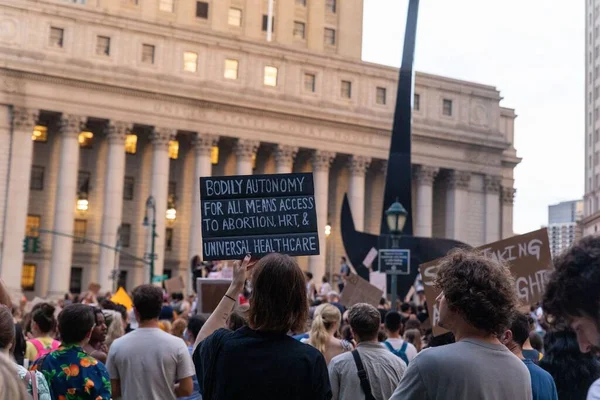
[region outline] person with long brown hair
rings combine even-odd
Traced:
[[[32,362],[44,355],[56,350],[60,346],[60,342],[54,339],[56,333],[57,323],[55,315],[55,307],[48,303],[39,303],[32,309],[31,322],[31,332],[34,338],[27,340],[25,358]]]
[[[263,400],[276,399],[296,400],[312,399],[316,400],[330,399],[332,395],[324,356],[316,349],[300,342],[287,335],[290,331],[301,331],[305,328],[308,315],[308,303],[305,277],[295,260],[287,255],[273,253],[264,257],[253,266],[249,254],[242,261],[234,264],[233,280],[230,287],[197,336],[193,358],[202,394],[204,400],[254,398]],[[241,328],[234,332],[226,329],[227,320],[250,272],[253,291],[249,301],[248,320],[249,326]]]
[[[340,311],[334,306],[330,304],[324,304],[317,307],[312,323],[309,337],[306,343],[318,349],[324,356],[327,364],[336,356],[345,352],[353,350],[353,346],[350,342],[336,338],[335,334],[339,329],[342,317]]]

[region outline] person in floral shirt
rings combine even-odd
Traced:
[[[83,348],[88,342],[95,324],[95,318],[92,306],[81,304],[73,304],[65,307],[58,316],[58,326],[62,341],[61,347],[36,361],[32,369],[41,371],[48,382],[53,400],[111,400],[111,387],[109,375],[104,365],[84,352]]]

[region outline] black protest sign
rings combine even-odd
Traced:
[[[240,259],[250,252],[256,258],[274,252],[283,253],[294,256],[319,254],[318,228],[316,214],[313,178],[311,173],[256,175],[220,177],[205,177],[200,179],[203,249],[203,260],[217,260]]]

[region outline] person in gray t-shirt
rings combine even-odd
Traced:
[[[113,398],[121,396],[123,400],[138,399],[174,400],[178,397],[191,396],[193,389],[193,383],[192,378],[195,374],[195,370],[185,342],[181,339],[162,331],[158,326],[158,317],[162,306],[163,298],[161,289],[152,285],[143,285],[136,288],[133,293],[133,301],[137,320],[139,321],[139,328],[115,341],[110,348],[107,360],[107,367],[111,380]]]
[[[436,283],[441,292],[436,300],[439,304],[439,318],[438,325],[453,332],[458,343],[421,351],[410,363],[399,385],[390,400],[418,400],[467,399],[488,400],[497,399],[518,400],[532,400],[530,375],[525,365],[497,339],[498,333],[503,333],[510,324],[512,315],[518,303],[513,279],[507,266],[473,251],[458,250],[443,259],[438,266]]]

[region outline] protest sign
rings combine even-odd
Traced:
[[[381,290],[383,294],[387,293],[387,274],[376,271],[371,271],[369,275],[369,280],[370,284],[376,287]]]
[[[547,228],[539,230],[486,245],[477,248],[484,256],[508,263],[512,274],[515,279],[515,288],[521,307],[537,303],[542,299],[549,278],[549,274],[553,269]],[[434,336],[448,332],[437,325],[439,318],[438,304],[435,300],[439,294],[439,290],[434,285],[437,274],[438,265],[440,260],[436,260],[421,265],[420,269],[423,279],[429,314],[433,328]]]
[[[116,293],[112,296],[110,300],[115,303],[118,304],[123,305],[127,310],[131,310],[133,307],[133,303],[131,298],[128,294],[123,287],[119,287],[119,288]]]
[[[217,260],[242,259],[248,252],[255,257],[260,257],[273,252],[278,252],[294,256],[319,254],[319,244],[313,178],[311,173],[256,175],[221,177],[204,177],[200,179],[203,249],[203,257],[204,261]]]
[[[351,274],[346,279],[346,283],[342,292],[340,302],[347,307],[349,307],[357,303],[367,303],[377,307],[383,295],[383,291],[377,287],[369,283],[369,282],[355,274]]]
[[[170,294],[175,293],[183,293],[185,286],[183,279],[184,278],[180,276],[176,276],[176,277],[171,278],[164,281],[164,284],[166,292]]]
[[[231,284],[231,280],[223,279],[197,278],[196,284],[197,296],[197,312],[201,314],[211,314],[216,308],[221,300],[225,295]]]

